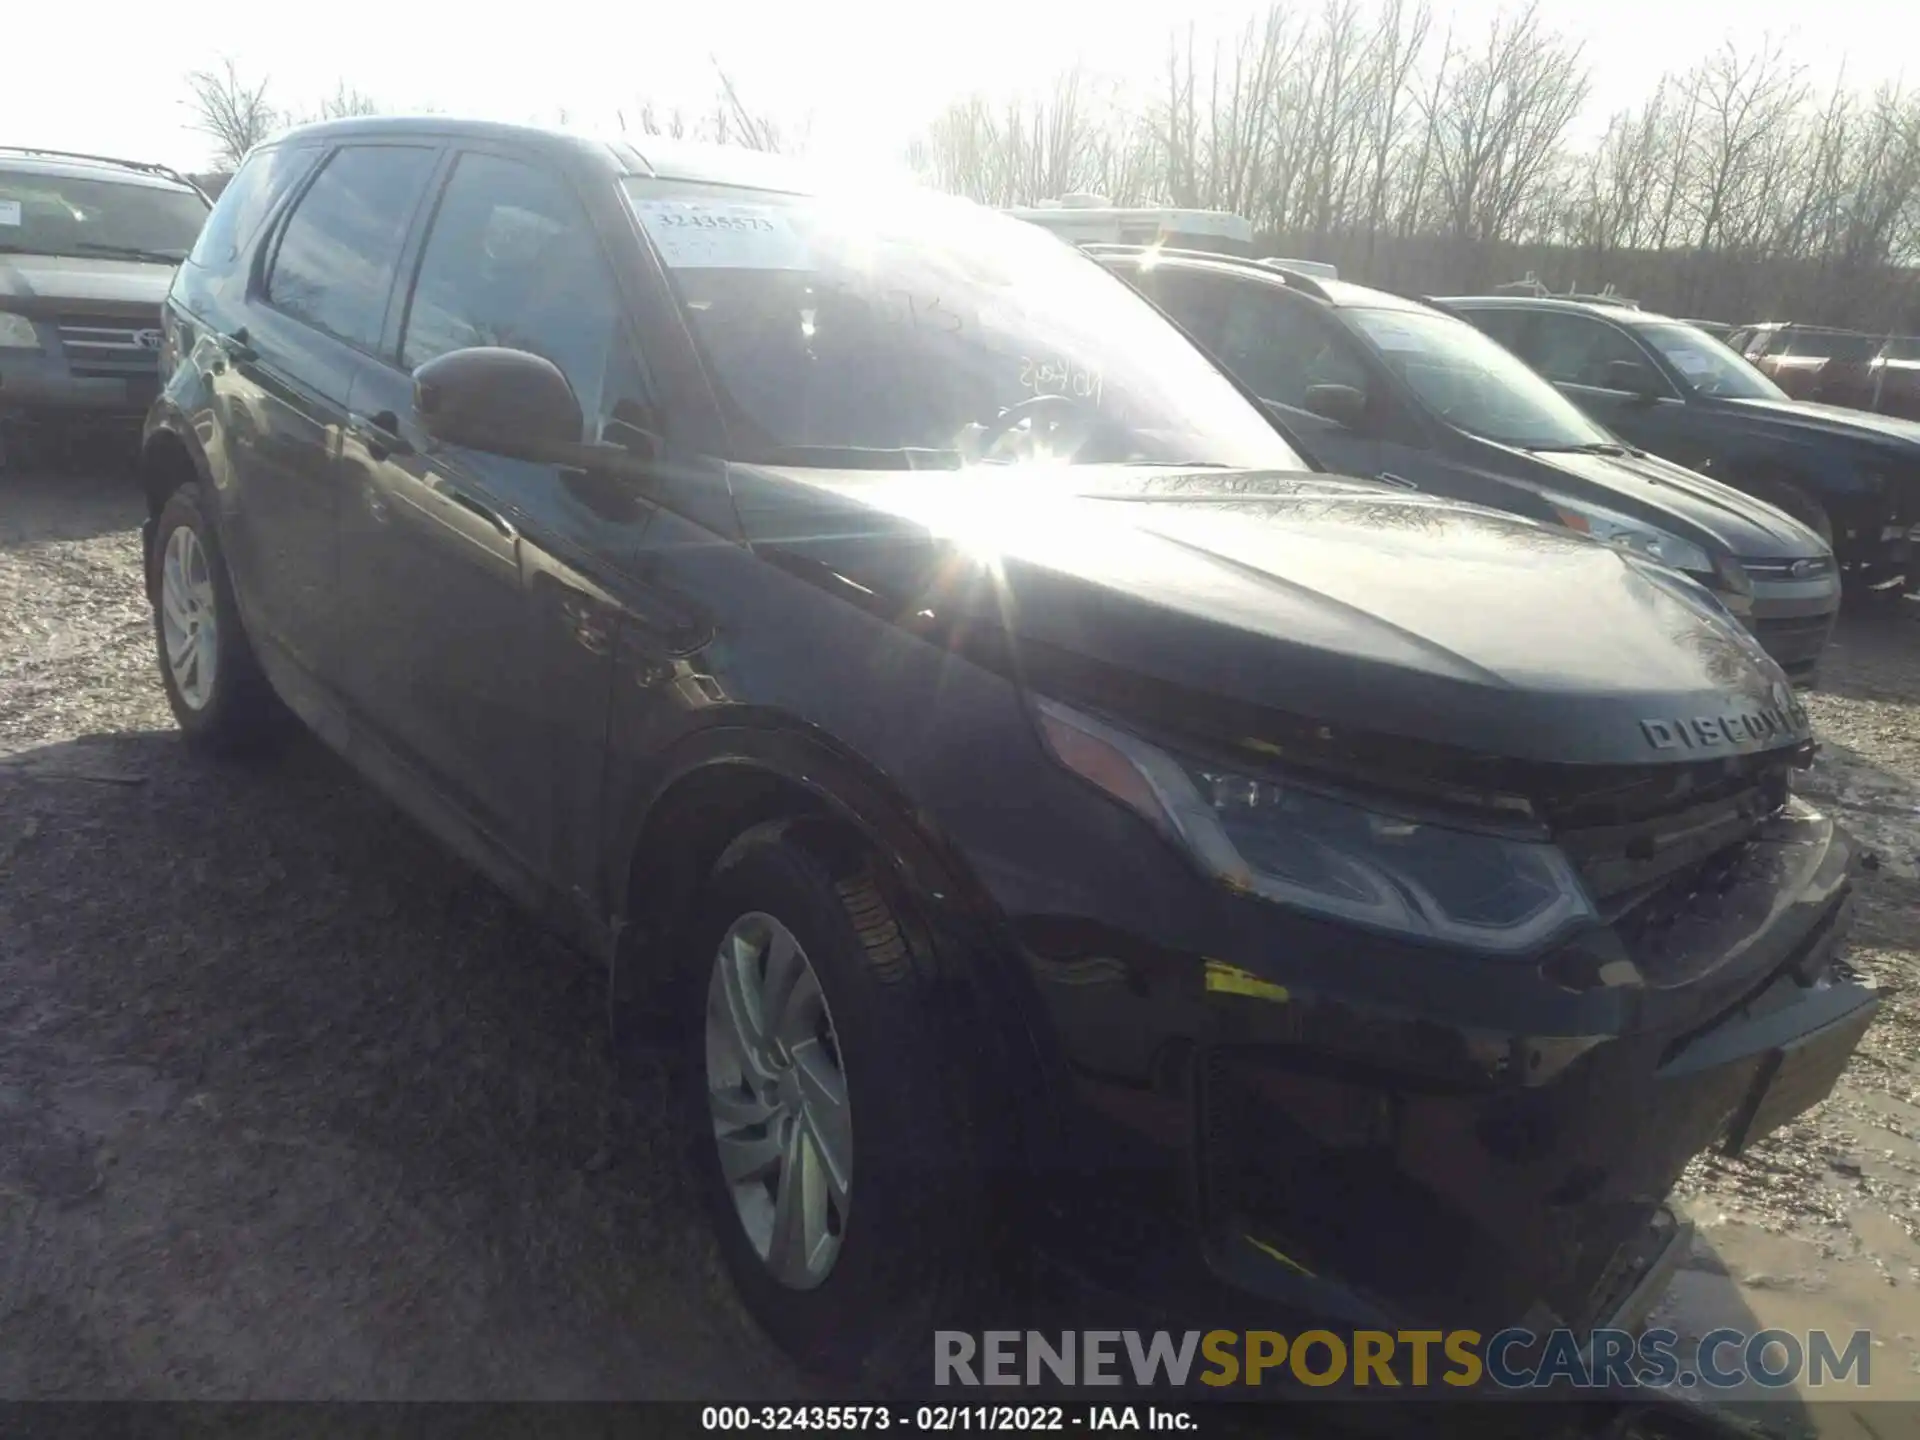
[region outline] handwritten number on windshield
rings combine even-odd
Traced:
[[[655,218],[670,227],[700,228],[712,230],[773,232],[776,227],[763,216],[717,215],[703,212],[690,214],[676,211],[669,211]]]
[[[1095,407],[1101,403],[1103,392],[1103,373],[1098,369],[1075,365],[1063,357],[1023,357],[1021,362],[1020,385],[1035,394],[1052,394],[1090,401]]]

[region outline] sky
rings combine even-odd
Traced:
[[[0,143],[103,152],[201,170],[211,161],[211,142],[192,131],[185,76],[231,57],[244,75],[268,77],[271,97],[283,108],[311,108],[343,80],[389,111],[420,110],[552,124],[564,108],[569,124],[614,131],[623,110],[630,125],[641,100],[696,110],[712,102],[715,60],[727,69],[750,109],[810,124],[812,154],[840,164],[898,168],[906,144],[945,104],[970,92],[1036,88],[1075,63],[1098,75],[1153,77],[1172,28],[1193,21],[1201,34],[1235,27],[1258,7],[1249,0],[1197,0],[1181,9],[1116,0],[976,0],[936,7],[889,0],[754,0],[616,7],[590,0],[539,0],[535,5],[428,4],[405,0],[173,8],[146,0],[82,0],[20,7],[7,16],[0,80]],[[1729,39],[1789,41],[1814,78],[1866,85],[1920,77],[1920,5],[1881,0],[1540,0],[1545,21],[1584,45],[1594,84],[1582,131],[1597,133],[1608,113],[1639,102],[1666,70],[1684,69]],[[1503,0],[1432,0],[1437,28],[1482,33]],[[191,23],[196,14],[218,18],[204,29]]]

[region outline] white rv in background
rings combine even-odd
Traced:
[[[1315,279],[1336,280],[1340,279],[1337,266],[1327,262],[1277,257],[1263,257],[1262,263],[1271,267],[1291,271]]]
[[[1209,251],[1245,257],[1251,256],[1255,229],[1246,218],[1226,212],[1188,209],[1116,207],[1104,196],[1073,194],[1035,206],[1010,209],[1006,213],[1042,227],[1073,244],[1092,243],[1158,245],[1170,248]]]

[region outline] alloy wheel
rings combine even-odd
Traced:
[[[818,977],[796,937],[778,919],[759,911],[737,917],[718,945],[708,988],[705,1049],[709,1109],[722,1173],[749,1242],[777,1282],[795,1290],[812,1289],[830,1274],[845,1235],[852,1183],[853,1137],[848,1090],[838,1040]]]
[[[205,550],[190,525],[179,525],[170,532],[163,558],[160,589],[160,612],[164,657],[182,702],[191,710],[200,711],[212,701],[218,670],[218,634],[212,578]]]

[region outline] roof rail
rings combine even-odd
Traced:
[[[1213,262],[1227,267],[1253,271],[1270,278],[1278,278],[1289,287],[1323,301],[1331,298],[1317,280],[1303,273],[1268,264],[1261,260],[1217,252],[1123,242],[1087,241],[1078,243],[1077,248],[1090,255],[1153,255],[1185,260]]]
[[[76,160],[118,167],[167,179],[182,185],[207,198],[198,185],[185,175],[167,166],[157,163],[79,152],[0,144],[0,155],[16,155],[54,159]]]

